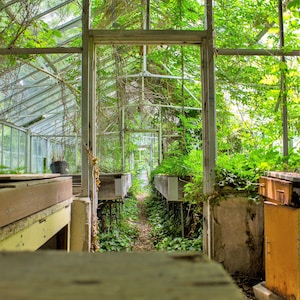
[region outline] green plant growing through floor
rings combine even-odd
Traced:
[[[152,229],[151,231],[151,235],[153,239],[155,248],[160,251],[201,251],[202,247],[202,229],[200,217],[198,217],[197,221],[197,225],[193,223],[189,224],[189,232],[186,238],[181,238],[181,228],[180,219],[175,213],[168,210],[164,202],[160,199],[154,196],[150,196],[146,201],[146,204],[148,219]]]
[[[138,219],[138,215],[137,200],[134,198],[128,198],[124,200],[124,204],[120,214],[120,218],[117,222],[113,223],[110,228],[110,224],[107,224],[108,230],[104,232],[99,232],[98,236],[99,240],[99,252],[112,251],[132,251],[132,245],[138,236],[138,230],[134,222]]]

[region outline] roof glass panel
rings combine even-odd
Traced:
[[[81,24],[80,20],[81,14],[81,7],[78,1],[71,0],[65,1],[57,1],[53,0],[49,1],[41,0],[24,0],[22,1],[1,1],[0,6],[0,29],[2,33],[0,47],[21,47],[25,48],[53,47],[62,43],[77,33],[81,31]]]
[[[114,0],[110,1],[102,0],[95,0],[90,2],[92,3],[92,25],[94,29],[128,29],[132,30],[139,29],[170,29],[174,30],[179,29],[204,30],[204,1],[198,0],[163,1],[153,0],[136,0],[132,1],[122,0]]]

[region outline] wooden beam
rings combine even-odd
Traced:
[[[81,98],[81,113],[82,111],[81,124],[82,148],[81,152],[82,168],[81,172],[82,176],[81,183],[82,181],[82,197],[90,197],[90,190],[89,186],[90,180],[90,168],[89,163],[88,154],[86,149],[89,149],[90,143],[90,135],[89,128],[90,124],[89,115],[89,83],[90,78],[89,67],[89,49],[90,45],[88,36],[89,28],[89,11],[90,9],[88,0],[83,0],[82,9],[82,44],[83,48],[82,59],[82,72],[81,83],[82,87]]]
[[[300,56],[300,50],[294,50],[287,52],[282,51],[284,50],[274,49],[216,49],[215,52],[218,55],[239,55],[243,56],[247,55],[252,56],[258,55],[256,56],[283,56],[281,55],[290,56]]]
[[[78,53],[82,53],[82,48],[78,47],[59,47],[57,48],[6,48],[0,49],[0,55],[17,55],[44,54],[58,54],[71,53],[69,54]]]
[[[208,34],[208,36],[201,48],[201,66],[202,88],[202,105],[203,149],[203,193],[207,196],[213,193],[215,181],[215,171],[217,154],[216,123],[216,107],[215,84],[214,41],[213,34],[214,30],[213,9],[213,0],[206,0],[205,4],[206,12],[206,21],[205,23]],[[211,207],[209,199],[204,205],[203,214],[203,251],[211,259],[213,252],[211,222]]]
[[[164,252],[130,253],[123,252],[117,253],[110,252],[104,253],[67,253],[63,251],[39,251],[34,253],[27,252],[11,253],[0,253],[0,263],[1,267],[0,280],[0,298],[12,300],[22,299],[27,300],[37,299],[41,300],[52,299],[58,300],[71,299],[121,299],[125,300],[140,299],[173,300],[171,299],[241,300],[245,298],[239,289],[221,265],[213,261],[209,261],[200,253],[168,253]]]
[[[115,44],[138,45],[160,44],[169,45],[199,45],[202,43],[202,39],[206,37],[207,34],[206,31],[192,30],[89,30],[90,36],[96,44]]]
[[[47,208],[72,197],[72,181],[71,177],[55,177],[57,178],[20,181],[6,182],[5,187],[0,189],[0,227],[2,227],[24,218],[37,212]],[[23,175],[21,175],[23,179]]]
[[[71,220],[71,205],[72,199],[70,199],[46,209],[33,215],[18,221],[1,229],[1,233],[0,250],[11,251],[35,251],[48,241],[53,236],[61,230],[65,226],[69,224]]]

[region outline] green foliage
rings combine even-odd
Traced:
[[[254,150],[248,153],[238,153],[231,155],[222,154],[218,157],[216,173],[217,173],[217,177],[216,181],[219,186],[230,186],[237,189],[256,189],[256,185],[259,177],[267,171],[296,171],[300,169],[299,151],[293,152],[289,155],[289,164],[286,163],[286,158],[275,148],[268,149],[270,150],[260,149]]]
[[[156,245],[156,249],[160,251],[164,250],[165,251],[201,251],[202,247],[202,241],[200,238],[192,239],[181,238],[179,237],[173,238],[169,237],[165,237]]]
[[[131,251],[133,242],[135,241],[138,235],[138,230],[134,222],[138,217],[138,213],[137,202],[135,198],[129,198],[125,200],[123,208],[120,214],[120,220],[112,225],[111,228],[109,223],[107,226],[108,230],[104,231],[99,231],[98,236],[100,248],[99,247],[99,252],[110,251]]]
[[[154,197],[149,197],[146,202],[147,208],[147,214],[149,222],[151,225],[151,235],[154,241],[154,245],[157,250],[174,251],[200,251],[202,248],[202,234],[201,217],[198,216],[199,212],[195,211],[190,214],[196,214],[189,217],[194,220],[187,227],[185,223],[185,231],[189,226],[189,232],[186,238],[181,238],[181,226],[180,219],[179,215],[176,215],[176,212],[168,210],[165,203],[161,199]],[[184,219],[189,219],[187,217]]]
[[[119,228],[111,231],[99,234],[99,239],[100,247],[99,252],[112,251],[118,252],[121,251],[131,251],[132,247],[131,248],[132,240],[132,236],[128,235],[127,231],[123,228]]]
[[[186,164],[186,160],[187,156],[177,152],[178,153],[173,153],[169,156],[164,159],[163,159],[162,163],[155,168],[156,169],[151,172],[151,178],[153,178],[155,174],[176,175],[181,177],[185,177],[190,174],[190,170],[188,166]]]
[[[10,168],[6,166],[2,165],[0,165],[0,174],[23,174],[25,171],[25,167],[20,167],[13,169]]]

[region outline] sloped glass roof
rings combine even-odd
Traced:
[[[54,0],[27,0],[23,1],[0,1],[0,28],[2,36],[0,43],[0,49],[7,48],[11,49],[20,48],[24,51],[19,55],[0,55],[0,121],[4,121],[29,130],[34,134],[50,137],[55,135],[60,136],[76,132],[79,127],[81,72],[81,20],[81,1],[70,0],[66,1]],[[75,49],[67,53],[56,51],[57,48],[62,49],[71,47]],[[38,48],[50,48],[44,53],[39,53]]]

